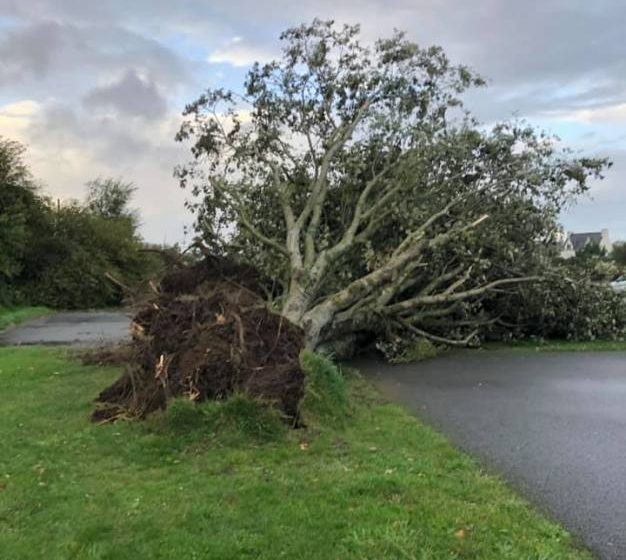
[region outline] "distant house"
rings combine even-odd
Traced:
[[[599,247],[609,253],[612,251],[612,242],[610,241],[608,229],[604,229],[599,232],[569,233],[563,236],[561,240],[561,258],[572,258],[588,245],[594,245]]]

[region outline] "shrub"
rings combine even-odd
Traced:
[[[37,234],[22,251],[20,271],[11,278],[9,286],[17,302],[66,309],[103,307],[121,305],[125,294],[123,290],[111,277],[125,285],[133,287],[142,282],[155,270],[155,256],[143,251],[144,244],[137,234],[134,219],[125,216],[117,217],[106,217],[93,213],[78,203],[71,203],[62,207],[44,206],[37,225]]]
[[[24,147],[18,143],[0,138],[0,305],[43,305],[55,308],[105,307],[122,303],[123,295],[120,285],[111,280],[111,275],[126,286],[134,287],[155,270],[155,257],[142,251],[144,245],[137,232],[138,214],[128,207],[135,188],[119,179],[98,179],[87,184],[88,192],[84,203],[51,204],[50,199],[41,194],[24,160]]]

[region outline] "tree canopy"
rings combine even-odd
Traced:
[[[132,183],[126,182],[119,178],[108,178],[100,178],[90,181],[86,185],[87,191],[86,202],[86,206],[91,213],[106,218],[125,218],[133,222],[137,222],[138,218],[136,210],[130,209],[129,205],[134,193],[137,189]]]
[[[285,317],[306,329],[309,347],[357,331],[383,334],[388,340],[400,336],[418,336],[451,342],[467,342],[475,332],[471,327],[484,319],[477,303],[488,293],[540,278],[543,259],[552,253],[558,213],[564,203],[587,190],[589,178],[601,177],[608,160],[576,157],[554,139],[521,122],[501,123],[487,130],[462,107],[462,93],[485,84],[470,68],[452,64],[440,47],[421,48],[399,32],[368,47],[359,42],[359,28],[315,19],[311,24],[289,29],[282,34],[283,58],[251,69],[241,92],[210,88],[188,107],[177,140],[192,140],[193,161],[177,170],[181,185],[192,190],[190,205],[197,213],[197,228],[209,249],[249,260],[276,282],[279,296],[272,302]]]
[[[37,221],[37,217],[40,213],[42,204],[37,194],[36,186],[28,168],[23,160],[24,148],[19,143],[0,137],[0,281],[9,279],[20,273],[22,269],[22,260],[24,249],[28,243],[33,233],[32,228]]]

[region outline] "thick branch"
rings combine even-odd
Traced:
[[[449,293],[444,292],[433,295],[422,295],[385,307],[385,313],[393,315],[417,308],[422,305],[454,302],[459,301],[480,295],[488,291],[503,285],[509,285],[542,280],[541,276],[529,276],[516,278],[502,279],[494,281],[479,287],[459,292]]]
[[[325,201],[328,189],[328,182],[327,177],[334,156],[349,140],[357,127],[365,117],[374,99],[374,94],[361,105],[354,118],[349,124],[336,130],[328,148],[322,159],[313,187],[311,195],[298,219],[297,225],[301,228],[311,215],[311,218],[305,234],[305,266],[311,266],[315,258],[315,243],[320,221],[323,205]]]
[[[294,212],[287,195],[286,187],[281,181],[279,168],[274,162],[266,162],[271,166],[273,174],[272,183],[274,189],[280,201],[283,213],[286,229],[286,253],[290,259],[292,269],[297,270],[302,269],[302,257],[299,244],[299,237],[300,231],[296,224]]]

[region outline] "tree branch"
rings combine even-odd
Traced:
[[[327,177],[333,158],[339,149],[345,145],[367,113],[374,99],[374,94],[365,100],[357,112],[354,119],[345,126],[338,128],[333,135],[329,146],[322,159],[319,169],[319,173],[313,186],[312,192],[304,208],[297,221],[298,227],[303,227],[307,219],[311,216],[305,235],[305,266],[311,266],[315,259],[315,241],[319,226],[323,204],[327,195],[328,185]]]
[[[468,346],[474,337],[478,334],[478,330],[476,330],[471,333],[464,339],[453,339],[436,335],[414,326],[402,319],[398,319],[397,322],[400,326],[424,338],[437,342],[452,346]]]
[[[542,280],[541,276],[529,276],[524,277],[496,280],[482,286],[460,292],[452,293],[443,292],[435,295],[422,295],[385,307],[385,313],[390,314],[394,314],[413,309],[421,305],[435,304],[459,301],[480,295],[499,286],[523,283]]]

